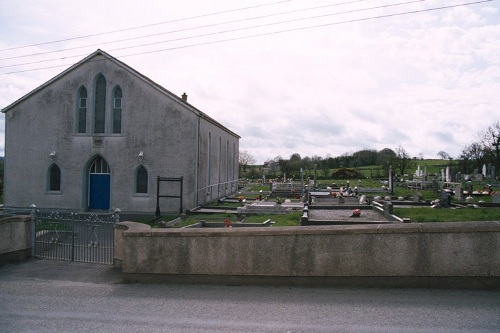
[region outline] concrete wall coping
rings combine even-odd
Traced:
[[[17,215],[13,216],[7,216],[0,219],[0,225],[9,223],[18,222],[26,222],[31,221],[31,216],[27,215]]]
[[[133,222],[126,221],[124,222],[119,222],[114,224],[113,227],[116,229],[126,230],[135,231],[143,231],[150,230],[152,226],[146,225],[148,224]]]
[[[393,224],[325,226],[279,227],[231,228],[196,228],[192,229],[188,228],[159,228],[157,229],[141,223],[129,222],[121,222],[116,225],[117,228],[128,228],[123,234],[124,237],[198,237],[222,237],[269,236],[309,235],[354,234],[391,234],[414,233],[460,233],[483,232],[500,232],[500,221],[478,221],[476,222],[449,222],[421,223],[401,224],[397,223]]]

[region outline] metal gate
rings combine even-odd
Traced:
[[[45,213],[37,211],[32,215],[34,227],[33,241],[34,247],[34,256],[40,258],[46,258],[82,262],[108,264],[113,264],[113,254],[114,238],[113,225],[118,218],[114,215],[108,214],[104,215],[79,213],[63,213],[55,212]]]

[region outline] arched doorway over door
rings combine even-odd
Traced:
[[[89,176],[89,190],[88,203],[89,209],[104,210],[109,210],[110,206],[110,181],[111,175],[109,166],[107,162],[102,157],[98,156],[93,161],[90,165],[88,174]]]

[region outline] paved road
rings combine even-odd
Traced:
[[[263,287],[243,287],[191,285],[148,285],[120,283],[120,272],[109,266],[44,260],[32,260],[18,264],[9,264],[0,268],[0,332],[243,332],[500,332],[500,291],[431,290],[427,289],[366,289]]]

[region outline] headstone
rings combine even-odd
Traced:
[[[448,192],[442,189],[440,198],[440,202],[443,208],[444,207],[448,207],[451,202],[450,201],[450,196]]]
[[[464,199],[463,196],[463,194],[462,185],[460,184],[455,187],[455,199],[461,201]]]
[[[495,166],[492,166],[491,169],[491,174],[490,176],[491,180],[495,180],[496,175],[495,170]]]
[[[388,183],[389,189],[389,193],[393,193],[393,176],[392,165],[389,169],[389,185]]]
[[[492,203],[499,204],[500,204],[500,194],[496,193],[497,194],[493,194],[492,197]]]
[[[445,178],[446,176],[446,182],[450,182],[451,181],[450,174],[450,168],[448,165],[446,168],[445,174],[446,174]]]
[[[438,194],[438,189],[439,191],[438,183],[436,179],[433,179],[432,184],[433,189],[433,193],[436,197]]]
[[[487,175],[487,169],[486,164],[483,164],[482,170],[482,174],[485,179]]]
[[[468,204],[472,204],[474,202],[474,198],[473,197],[469,195],[469,196],[466,197],[466,203]]]
[[[413,196],[413,202],[420,202],[422,199],[422,195],[420,193],[416,192]]]
[[[366,195],[361,195],[360,200],[359,198],[359,203],[361,204],[365,204],[369,203],[367,201]]]
[[[461,174],[459,171],[456,175],[456,181],[458,182],[462,180]]]
[[[443,169],[441,169],[441,181],[445,181],[445,170]]]
[[[467,194],[471,195],[473,191],[473,189],[472,180],[471,182],[470,180],[466,182],[466,188],[465,186]]]
[[[389,218],[392,214],[393,216],[393,206],[392,202],[389,201],[385,201],[387,202],[384,202],[383,209],[385,218]]]

